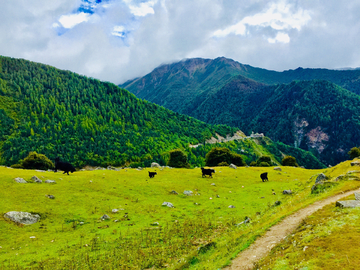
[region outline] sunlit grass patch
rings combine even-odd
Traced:
[[[256,167],[232,169],[225,167],[218,167],[213,178],[202,178],[200,169],[158,169],[155,178],[148,178],[148,170],[124,169],[117,171],[102,170],[92,171],[80,171],[68,176],[60,173],[8,169],[0,166],[0,197],[3,198],[2,213],[10,211],[23,211],[37,213],[42,217],[39,223],[28,226],[18,226],[5,220],[0,215],[0,264],[4,269],[19,268],[31,266],[46,269],[124,269],[168,268],[173,269],[216,269],[223,266],[240,251],[248,246],[271,226],[290,213],[315,201],[341,190],[352,189],[360,185],[358,181],[340,181],[339,184],[318,194],[311,194],[310,190],[318,173],[323,172],[331,178],[350,169],[349,164],[340,164],[338,168],[322,170],[308,170],[300,168],[282,167],[282,171]],[[21,177],[28,181],[34,174],[43,180],[49,179],[56,180],[57,184],[20,184],[13,181],[14,177]],[[259,175],[266,170],[269,175],[269,182],[263,183]],[[285,189],[291,189],[294,193],[288,196],[281,193]],[[175,208],[162,206],[163,202],[171,202]],[[182,192],[189,190],[194,193],[189,197]],[[105,214],[111,217],[110,221],[100,218]],[[250,217],[251,223],[242,223],[246,217]],[[48,199],[47,194],[55,195],[55,199]],[[281,201],[280,206],[275,206],[275,201]],[[230,204],[236,208],[229,208]],[[176,191],[178,196],[171,192]]]

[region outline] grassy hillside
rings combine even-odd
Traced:
[[[245,248],[270,226],[297,209],[331,194],[360,186],[360,182],[346,180],[338,182],[329,189],[319,194],[309,194],[317,173],[323,172],[331,179],[353,169],[348,162],[323,170],[310,170],[282,166],[282,171],[276,171],[271,168],[246,168],[234,169],[218,167],[213,178],[202,178],[200,169],[158,169],[155,178],[149,180],[147,170],[123,169],[118,172],[105,170],[75,172],[69,176],[59,173],[9,169],[5,167],[0,167],[0,193],[3,203],[0,219],[0,269],[100,269],[137,269],[156,268],[183,269],[187,266],[191,269],[217,269],[227,264],[232,257]],[[4,219],[3,214],[9,211],[25,211],[39,214],[42,219],[33,225],[20,226]],[[49,179],[56,180],[57,184],[35,183],[19,184],[14,181],[14,177],[21,177],[28,181],[34,174],[43,180]],[[269,172],[269,182],[262,183],[259,176],[264,171]],[[283,189],[290,189],[294,191],[293,195],[287,196],[282,194]],[[246,216],[251,218],[251,224],[240,224]],[[162,206],[163,202],[170,202],[176,207],[172,208]],[[186,190],[192,190],[193,196],[187,196],[182,193]],[[100,219],[105,214],[110,215],[110,220]],[[281,201],[281,206],[274,206],[275,201]],[[46,198],[49,194],[54,195],[55,199]],[[118,213],[113,213],[111,209],[118,209]],[[231,204],[236,208],[228,208]],[[178,195],[172,194],[173,189]],[[272,190],[277,194],[272,196]]]
[[[295,233],[286,238],[284,242],[273,249],[270,255],[265,258],[258,263],[255,269],[283,269],[327,269],[331,270],[340,269],[358,269],[360,262],[359,256],[360,248],[357,244],[360,240],[360,222],[359,218],[360,212],[360,208],[339,208],[333,204],[325,207],[309,217],[301,224]],[[342,200],[355,200],[354,195]]]

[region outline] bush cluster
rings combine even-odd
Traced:
[[[207,153],[205,158],[206,166],[226,166],[225,164],[230,165],[228,164],[233,164],[237,166],[245,166],[246,164],[241,155],[238,154],[230,151],[228,148],[224,148],[217,147],[213,148]]]
[[[45,170],[52,169],[55,167],[54,166],[53,162],[44,155],[43,154],[39,154],[36,152],[30,152],[28,156],[23,160],[22,160],[20,164],[16,164],[16,166],[19,168],[30,169],[34,169]]]

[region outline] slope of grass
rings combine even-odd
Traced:
[[[327,269],[358,269],[360,264],[360,260],[359,256],[360,248],[358,244],[360,240],[360,208],[340,208],[335,206],[335,204],[331,204],[318,211],[306,219],[299,227],[295,233],[286,238],[284,242],[273,249],[271,254],[258,263],[256,269]],[[353,195],[343,200],[355,200]]]
[[[37,269],[135,269],[157,268],[182,269],[187,267],[194,269],[216,269],[229,263],[229,259],[245,248],[270,226],[297,209],[336,192],[360,186],[360,181],[342,181],[325,192],[315,195],[309,194],[316,175],[324,170],[308,170],[299,168],[283,167],[281,172],[268,168],[239,168],[235,170],[225,167],[218,167],[213,179],[201,177],[200,169],[157,169],[157,177],[148,179],[148,170],[124,169],[117,171],[100,170],[94,171],[80,171],[68,176],[60,173],[10,169],[0,166],[0,196],[1,200],[0,233],[0,269],[21,269],[28,266]],[[5,220],[2,215],[9,211],[22,211],[38,213],[42,219],[34,225],[21,226]],[[56,180],[56,184],[17,183],[12,179],[19,177],[29,180],[34,174],[43,180],[49,179]],[[326,176],[333,177],[352,169],[348,161],[333,168],[325,170]],[[270,182],[261,183],[259,174],[268,170]],[[280,193],[285,189],[294,190],[294,195],[287,196]],[[246,216],[252,219],[250,224],[240,224]],[[170,202],[176,207],[172,208],[162,206],[162,202]],[[187,196],[182,193],[186,190],[194,191],[192,196]],[[101,220],[104,214],[110,215],[111,220]],[[276,200],[283,202],[280,206],[273,206]],[[56,197],[52,200],[45,196],[50,194]],[[171,194],[172,190],[178,191],[178,195]],[[119,209],[118,213],[112,213],[112,209]],[[272,196],[272,188],[277,194]],[[228,208],[231,204],[236,208]]]

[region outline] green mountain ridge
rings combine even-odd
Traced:
[[[135,94],[139,97],[151,101],[175,111],[189,115],[211,124],[224,124],[238,127],[246,133],[257,132],[262,132],[273,140],[311,151],[327,164],[333,165],[347,158],[347,152],[353,147],[357,145],[359,140],[360,100],[358,95],[360,71],[356,70],[338,71],[321,69],[299,69],[281,72],[269,71],[240,64],[230,59],[218,58],[214,60],[203,60],[202,65],[196,68],[200,59],[191,59],[158,68],[169,72],[155,78],[153,72],[122,86]],[[185,74],[189,70],[196,70],[187,77],[188,83],[181,74]],[[348,87],[353,93],[341,87]],[[138,87],[141,80],[142,86]]]
[[[117,166],[129,165],[136,166],[148,166],[155,161],[165,166],[168,152],[173,149],[180,148],[187,152],[193,166],[204,165],[204,151],[223,144],[206,145],[202,149],[192,150],[188,145],[202,143],[217,133],[223,136],[236,132],[239,128],[222,125],[210,125],[191,117],[174,112],[152,103],[137,98],[129,92],[111,83],[103,82],[67,71],[60,70],[49,66],[24,60],[0,56],[0,164],[11,165],[17,163],[32,151],[44,154],[51,159],[59,157],[79,167],[87,165],[100,166],[112,165]],[[250,161],[256,158],[264,152],[273,156],[274,161],[278,164],[282,157],[292,150],[291,146],[281,151],[269,142],[267,148],[253,144],[246,148],[247,156],[243,153],[244,158]],[[304,151],[295,153],[295,157],[305,160],[299,164],[308,167],[324,167],[313,155]],[[234,150],[240,152],[239,147],[234,147],[241,142],[233,142]],[[255,155],[254,147],[258,148]]]

